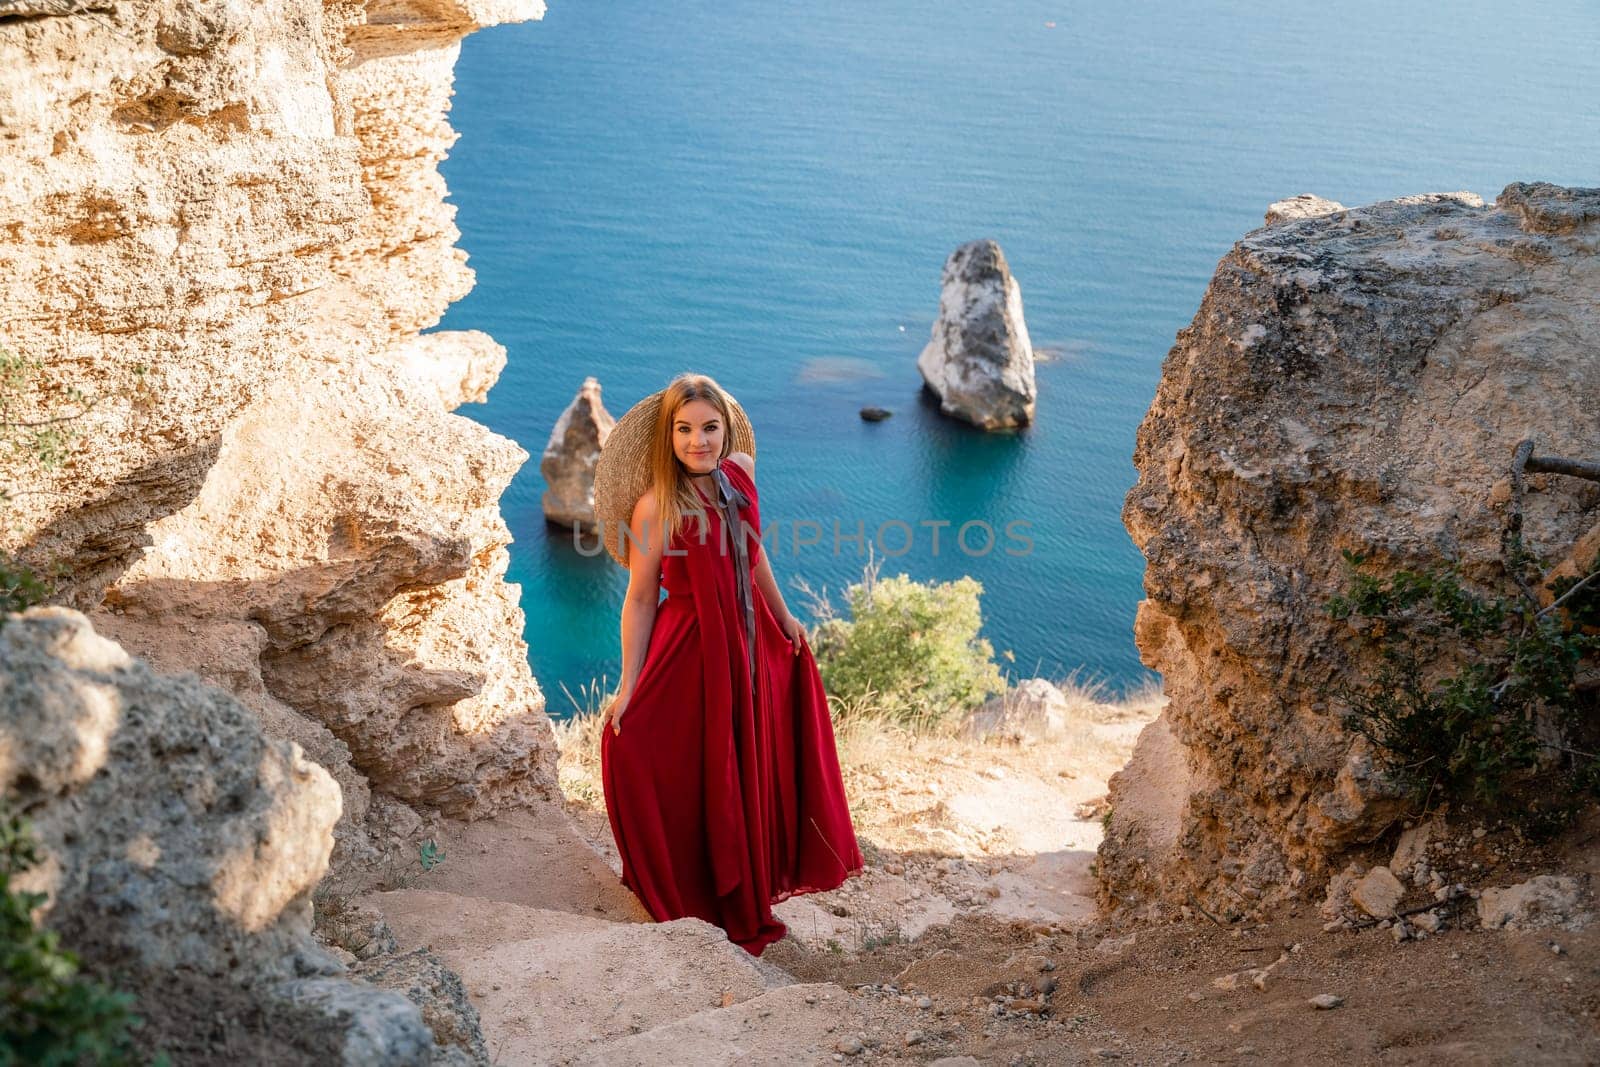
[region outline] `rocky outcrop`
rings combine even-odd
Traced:
[[[0,789],[11,806],[28,813],[49,858],[24,879],[48,894],[47,919],[74,944],[90,946],[104,958],[152,969],[177,968],[241,982],[338,971],[310,939],[310,893],[327,868],[341,798],[332,778],[291,743],[266,739],[254,715],[225,693],[195,680],[158,675],[115,643],[97,635],[82,614],[65,608],[33,608],[0,628]]]
[[[1271,203],[1265,215],[1265,224],[1270,226],[1278,223],[1318,217],[1346,210],[1343,204],[1312,194],[1306,193]]]
[[[928,343],[916,362],[927,389],[939,398],[942,412],[988,430],[1016,428],[1033,422],[1036,396],[1033,351],[1023,316],[1020,289],[997,242],[979,239],[955,249],[943,267],[940,311]]]
[[[445,1062],[424,1019],[424,1007],[439,1015],[436,1000],[349,980],[345,966],[318,945],[311,933],[311,893],[328,866],[341,796],[332,778],[292,743],[266,738],[255,715],[223,691],[192,677],[163,677],[96,632],[82,614],[66,608],[33,608],[0,628],[0,793],[10,808],[27,812],[43,861],[16,879],[18,888],[47,894],[41,917],[95,970],[113,972],[157,1022],[144,1038],[192,1062],[192,1036],[163,1023],[169,999],[204,1005],[231,1019],[254,1012],[284,1021],[276,1049],[260,1048],[263,1058],[294,1053],[293,1061],[400,1065]],[[375,979],[410,990],[411,983],[375,966]],[[440,1023],[452,1048],[472,1041]]]
[[[541,473],[549,486],[542,497],[543,512],[548,521],[571,528],[593,529],[597,526],[594,511],[594,474],[600,451],[617,422],[603,406],[599,379],[587,376],[573,400],[563,412],[552,430],[541,459]]]
[[[445,120],[460,37],[481,25],[542,14],[538,0],[412,2],[131,0],[38,18],[0,21],[0,309],[0,345],[43,364],[41,379],[12,405],[16,417],[72,415],[84,442],[60,467],[7,470],[12,502],[1,547],[70,572],[63,599],[90,613],[98,627],[165,672],[193,671],[235,693],[276,737],[293,739],[338,779],[345,798],[334,865],[349,867],[421,823],[412,810],[473,816],[554,797],[554,750],[540,690],[529,672],[516,587],[504,583],[509,538],[497,501],[527,453],[451,410],[484,397],[506,354],[481,332],[423,333],[472,285],[437,165],[456,136]]]
[[[1488,929],[1524,930],[1544,928],[1580,929],[1593,918],[1582,909],[1582,889],[1577,879],[1565,876],[1541,875],[1511,886],[1485,888],[1479,898],[1477,909],[1481,925]]]
[[[1045,678],[1033,678],[1022,681],[1006,692],[985,702],[967,715],[962,724],[961,735],[972,738],[1008,739],[1024,745],[1030,745],[1061,734],[1065,729],[1067,718],[1067,700],[1060,688]]]
[[[436,1067],[464,1067],[491,1063],[478,1012],[471,1002],[460,977],[452,971],[429,949],[419,948],[403,953],[396,953],[359,966],[355,972],[363,979],[401,992],[418,1007],[438,1049],[431,1062]]]
[[[1318,891],[1346,853],[1391,827],[1403,805],[1365,741],[1348,732],[1324,688],[1375,669],[1345,643],[1323,605],[1345,583],[1341,549],[1363,550],[1381,571],[1457,559],[1467,582],[1503,588],[1501,537],[1508,521],[1506,483],[1516,443],[1533,436],[1543,454],[1600,457],[1600,303],[1600,191],[1516,183],[1489,206],[1467,193],[1414,196],[1253,231],[1222,259],[1194,322],[1179,333],[1136,441],[1137,484],[1125,502],[1123,520],[1148,562],[1135,633],[1145,665],[1162,674],[1170,703],[1111,786],[1112,819],[1100,856],[1103,904],[1180,906],[1191,894],[1220,915]],[[1540,473],[1527,480],[1523,535],[1530,548],[1556,562],[1600,523],[1600,487]]]

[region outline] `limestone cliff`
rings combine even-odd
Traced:
[[[15,463],[3,475],[11,497],[2,547],[70,569],[66,601],[90,614],[96,628],[164,672],[191,670],[233,691],[279,737],[296,740],[340,782],[345,798],[334,863],[359,858],[428,809],[472,817],[554,796],[554,750],[541,693],[528,669],[516,588],[504,583],[509,535],[496,501],[528,453],[451,410],[483,396],[506,359],[503,348],[479,333],[422,333],[472,285],[437,165],[456,136],[445,121],[460,37],[485,24],[541,15],[540,0],[329,0],[123,0],[104,4],[0,5],[0,346],[43,363],[43,375],[11,417],[75,414],[83,442],[57,470]]]
[[[1163,674],[1171,705],[1142,738],[1131,763],[1111,784],[1112,817],[1100,860],[1106,904],[1183,903],[1191,893],[1208,906],[1230,911],[1318,890],[1340,853],[1385,832],[1398,808],[1365,743],[1344,730],[1322,687],[1369,669],[1339,642],[1322,605],[1342,586],[1341,549],[1369,550],[1382,569],[1421,568],[1444,557],[1459,559],[1468,581],[1503,583],[1500,538],[1507,521],[1505,487],[1516,444],[1532,436],[1542,454],[1594,458],[1600,448],[1600,191],[1514,183],[1489,207],[1470,194],[1425,195],[1282,222],[1248,233],[1221,261],[1194,322],[1179,333],[1136,441],[1137,480],[1122,517],[1148,562],[1135,632],[1145,664]],[[1533,551],[1558,561],[1600,522],[1600,486],[1537,474],[1527,481],[1524,536]]]

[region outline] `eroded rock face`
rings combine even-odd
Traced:
[[[1145,665],[1163,674],[1170,704],[1111,787],[1112,821],[1100,858],[1103,904],[1179,906],[1189,894],[1224,912],[1321,892],[1346,851],[1384,831],[1402,807],[1367,743],[1345,731],[1324,687],[1374,668],[1355,659],[1323,605],[1345,582],[1340,549],[1364,550],[1383,571],[1457,558],[1468,581],[1503,587],[1500,535],[1507,522],[1506,481],[1516,443],[1533,436],[1541,454],[1600,457],[1600,191],[1518,183],[1506,188],[1491,207],[1467,193],[1416,196],[1256,230],[1238,242],[1220,264],[1196,318],[1179,335],[1137,439],[1138,482],[1123,507],[1124,522],[1148,561],[1135,633]],[[1581,480],[1534,474],[1523,505],[1525,539],[1533,550],[1559,561],[1600,523],[1600,488]],[[1152,783],[1175,783],[1175,799]]]
[[[1023,316],[1020,289],[997,242],[979,239],[955,249],[943,267],[940,311],[917,365],[926,385],[940,400],[941,412],[988,430],[1017,428],[1034,421],[1036,392],[1033,351]]]
[[[294,739],[340,781],[345,801],[334,862],[367,858],[396,822],[394,803],[470,816],[555,796],[555,747],[528,664],[515,588],[504,583],[509,538],[497,501],[527,452],[451,410],[483,397],[506,360],[501,346],[476,331],[419,335],[472,286],[437,165],[456,136],[445,120],[460,37],[482,25],[541,15],[539,0],[494,3],[132,0],[111,5],[31,5],[66,12],[0,23],[0,308],[0,344],[44,364],[44,390],[27,395],[16,416],[71,414],[62,391],[76,387],[88,398],[75,425],[87,443],[62,468],[6,470],[13,501],[0,545],[41,566],[58,559],[71,570],[70,600],[109,634],[165,672],[191,670],[237,694],[276,736]]]
[[[402,993],[418,1006],[434,1041],[446,1055],[433,1057],[434,1067],[474,1067],[491,1063],[478,1015],[459,976],[449,969],[429,949],[415,949],[360,965],[356,970],[365,979]]]
[[[48,859],[22,876],[26,888],[48,892],[47,921],[71,943],[103,960],[152,969],[180,969],[239,982],[333,971],[310,937],[310,891],[327,870],[341,798],[333,779],[292,743],[267,739],[254,715],[225,692],[193,678],[161,676],[95,631],[81,612],[40,606],[0,627],[0,794],[31,819]]]
[[[67,608],[36,606],[0,627],[0,791],[9,809],[26,812],[43,860],[17,878],[18,887],[47,894],[40,919],[95,970],[134,994],[147,1041],[183,1062],[215,1062],[222,1050],[207,1038],[219,1022],[251,1029],[251,1053],[263,1062],[340,1063],[360,1067],[484,1063],[475,1014],[459,995],[459,982],[441,968],[363,963],[358,980],[312,937],[312,892],[328,867],[341,800],[337,783],[293,743],[264,736],[258,716],[224,691],[192,676],[163,676],[93,629],[85,615]]]

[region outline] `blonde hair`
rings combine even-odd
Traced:
[[[691,400],[703,400],[718,410],[723,429],[722,447],[716,459],[719,464],[733,451],[732,405],[725,391],[708,375],[684,372],[673,379],[663,393],[649,455],[649,461],[661,530],[665,532],[664,549],[688,515],[698,516],[698,537],[704,539],[710,531],[703,500],[690,481],[675,453],[673,445],[673,428],[680,408]]]

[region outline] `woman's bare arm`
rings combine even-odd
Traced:
[[[654,491],[646,491],[636,503],[630,525],[632,537],[628,548],[629,582],[621,614],[621,642],[623,673],[618,699],[626,700],[631,695],[643,665],[660,599],[660,573],[665,539],[658,520]]]

